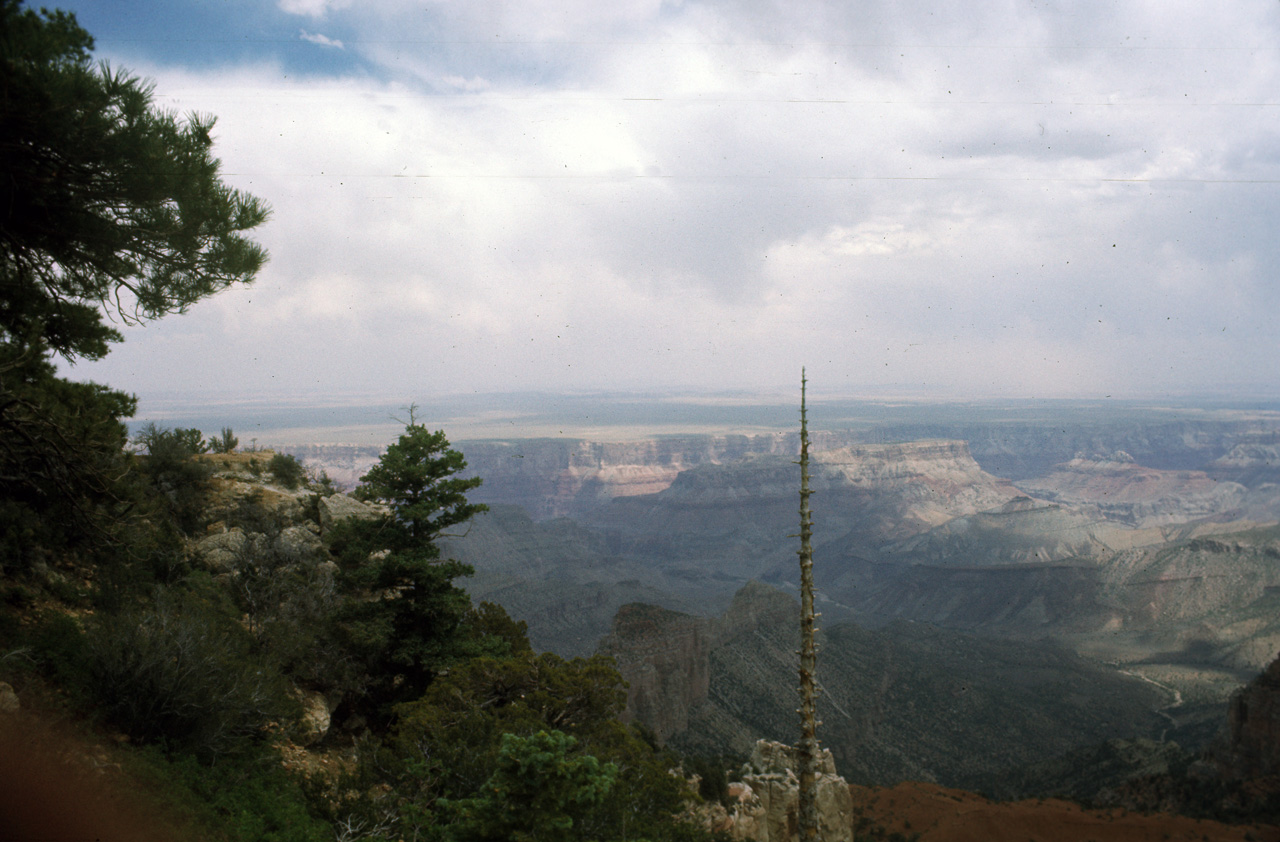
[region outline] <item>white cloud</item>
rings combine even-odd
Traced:
[[[345,13],[335,4],[296,2],[281,7],[295,14],[342,16],[349,47],[380,72],[356,78],[288,78],[272,64],[202,74],[152,67],[162,105],[219,114],[218,149],[230,181],[268,199],[277,212],[261,235],[274,257],[256,287],[203,302],[192,314],[138,330],[102,366],[102,379],[141,390],[179,376],[141,363],[152,350],[184,355],[184,371],[197,381],[264,390],[290,378],[322,385],[475,390],[682,385],[764,387],[790,383],[802,359],[839,385],[902,384],[973,393],[1050,395],[1191,390],[1231,378],[1276,383],[1276,242],[1277,113],[1268,106],[1280,81],[1271,6],[1244,3],[1231,13],[1122,3],[1119,18],[1005,5],[926,14],[908,5],[846,11],[842,5],[583,4],[556,15],[540,4],[382,4]]]
[[[300,15],[315,18],[322,18],[332,11],[345,9],[351,6],[351,0],[279,0],[278,7],[283,11],[289,14]]]
[[[342,40],[332,39],[322,34],[314,33],[310,33],[305,30],[300,30],[300,38],[305,41],[319,45],[343,50],[344,46]]]

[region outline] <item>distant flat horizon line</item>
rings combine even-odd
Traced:
[[[442,395],[416,403],[416,417],[431,429],[443,429],[452,441],[546,438],[624,441],[660,436],[710,434],[762,434],[792,431],[798,427],[798,387],[794,396],[726,390],[717,392],[521,392]],[[1114,416],[1155,420],[1185,416],[1184,420],[1266,420],[1280,424],[1280,400],[1206,395],[1199,397],[1039,399],[1035,398],[939,399],[881,395],[876,397],[810,393],[810,422],[815,430],[841,430],[915,424],[1043,423],[1053,418],[1083,424]],[[195,427],[208,435],[230,426],[244,445],[386,445],[402,432],[411,401],[333,395],[223,399],[194,393],[141,400],[138,414],[128,423],[132,432],[149,422],[166,427]]]

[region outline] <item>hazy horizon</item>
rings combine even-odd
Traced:
[[[326,444],[385,445],[400,435],[411,402],[416,404],[416,417],[432,429],[443,429],[452,441],[493,439],[574,438],[617,441],[665,435],[795,432],[798,428],[799,388],[794,394],[729,392],[634,392],[457,394],[398,401],[350,394],[319,400],[301,395],[288,399],[209,399],[195,395],[143,400],[130,428],[150,422],[169,427],[196,427],[209,436],[225,426],[233,427],[243,446]],[[1174,399],[1030,399],[936,400],[899,394],[849,396],[814,390],[809,393],[809,416],[812,429],[856,429],[888,424],[967,423],[1058,420],[1077,422],[1104,419],[1186,420],[1267,418],[1280,423],[1280,399],[1213,397]]]

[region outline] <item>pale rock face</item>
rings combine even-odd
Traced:
[[[327,497],[321,497],[318,502],[320,525],[322,533],[327,532],[337,522],[348,519],[372,520],[385,515],[385,510],[381,507],[365,503],[345,494],[337,494]]]
[[[732,838],[752,842],[792,842],[799,839],[798,818],[799,782],[795,772],[795,751],[791,746],[761,739],[757,744],[744,770],[742,785],[730,791],[737,796],[738,802],[730,811],[731,822],[728,831]],[[853,842],[853,803],[847,782],[836,774],[831,752],[824,749],[819,760],[817,782],[817,807],[819,819],[819,837],[826,842]]]
[[[684,435],[625,442],[604,442],[559,440],[463,442],[469,465],[468,475],[483,476],[487,482],[470,497],[474,502],[520,505],[538,520],[559,517],[579,517],[616,499],[656,494],[669,488],[680,473],[699,466],[729,463],[752,454],[775,454],[791,458],[799,451],[796,434],[763,434],[759,435]],[[850,434],[843,434],[838,443],[845,444]]]
[[[311,745],[323,738],[328,731],[331,723],[331,709],[326,699],[322,694],[315,692],[303,692],[299,691],[298,696],[303,708],[303,713],[299,722],[295,739],[298,744],[305,746]]]
[[[218,573],[229,573],[238,569],[239,561],[250,546],[251,538],[239,527],[234,527],[227,531],[210,535],[198,541],[194,548],[196,556],[211,570]]]
[[[1047,476],[1020,482],[1018,488],[1043,499],[1073,505],[1094,507],[1109,520],[1140,527],[1183,523],[1229,511],[1245,502],[1246,488],[1238,483],[1216,481],[1204,472],[1159,470],[1137,465],[1127,453],[1121,451],[1104,457],[1086,458],[1081,456],[1059,465]]]
[[[5,682],[0,682],[0,714],[8,714],[17,713],[21,707],[19,698],[11,685]]]
[[[1236,445],[1228,453],[1208,465],[1208,474],[1216,479],[1234,481],[1254,489],[1266,483],[1280,483],[1280,444],[1249,443]]]
[[[313,560],[319,557],[324,551],[324,545],[320,538],[309,529],[304,526],[291,526],[282,530],[275,540],[275,548],[282,555],[288,558],[300,560]]]

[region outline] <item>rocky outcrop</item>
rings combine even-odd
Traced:
[[[706,701],[709,679],[710,621],[650,605],[636,603],[623,606],[617,613],[611,634],[601,642],[600,651],[614,657],[620,673],[628,684],[626,710],[623,717],[624,721],[640,720],[662,741],[687,728],[689,711]]]
[[[1248,780],[1280,775],[1280,658],[1276,658],[1264,672],[1230,698],[1227,723],[1219,744],[1213,751],[1213,761],[1223,776],[1229,780]]]
[[[294,562],[313,562],[328,558],[324,543],[318,535],[319,527],[316,522],[309,522],[305,525],[289,526],[280,531],[273,542],[274,548],[280,556]]]
[[[386,514],[385,508],[358,500],[346,494],[335,494],[327,497],[320,497],[318,501],[319,525],[322,533],[327,532],[335,523],[348,519],[373,520]]]
[[[1225,513],[1242,505],[1246,496],[1246,487],[1234,482],[1220,482],[1201,471],[1180,471],[1158,470],[1141,466],[1126,452],[1119,451],[1103,456],[1079,456],[1058,466],[1046,476],[1019,482],[1018,487],[1032,495],[1052,501],[1093,507],[1107,519],[1141,527],[1182,523]]]
[[[268,542],[266,536],[259,533],[246,533],[241,527],[237,526],[207,536],[196,542],[193,549],[196,556],[211,572],[222,574],[236,572],[248,557],[265,553]]]
[[[959,515],[997,508],[1020,495],[1013,485],[984,472],[972,456],[966,442],[950,440],[925,440],[887,444],[865,444],[814,453],[813,460],[816,468],[835,483],[863,490],[874,490],[879,498],[894,501],[898,510],[920,524],[933,526]]]
[[[617,442],[558,439],[459,442],[459,448],[468,456],[468,475],[483,477],[486,483],[469,496],[476,503],[520,505],[537,520],[559,517],[579,517],[615,499],[660,493],[670,487],[681,473],[702,465],[727,464],[751,455],[779,455],[793,458],[798,451],[798,435],[792,432],[752,435],[685,435]],[[815,447],[831,449],[858,440],[854,432],[814,433]]]
[[[294,729],[293,739],[298,745],[307,746],[312,745],[322,739],[327,733],[330,727],[332,710],[325,696],[321,693],[297,691],[295,694],[302,708],[302,715]]]
[[[794,579],[796,508],[800,474],[792,456],[751,455],[727,464],[705,464],[682,472],[661,494],[616,499],[587,516],[586,522],[606,533],[617,553],[652,559],[661,564],[714,572],[737,585],[751,579]],[[813,452],[810,483],[816,495],[815,509],[828,543],[817,550],[820,557],[838,544],[850,546],[856,555],[868,547],[910,537],[952,518],[999,506],[1020,495],[1012,485],[983,472],[969,455],[963,442],[930,441],[892,444],[866,444]],[[836,573],[828,566],[822,576]]]
[[[878,561],[966,568],[1054,563],[1069,560],[1101,559],[1114,552],[1164,542],[1165,536],[1159,530],[1141,530],[1102,519],[1096,514],[1073,507],[1041,502],[1021,497],[996,509],[955,517],[919,535],[881,547],[876,557]]]
[[[737,792],[737,802],[730,811],[726,830],[733,839],[754,842],[792,842],[799,839],[798,817],[799,781],[794,771],[797,767],[794,747],[762,739],[756,745],[742,772],[742,783]],[[847,782],[837,774],[830,750],[822,750],[816,781],[816,801],[819,824],[819,838],[828,842],[851,842],[853,835],[853,802]]]

